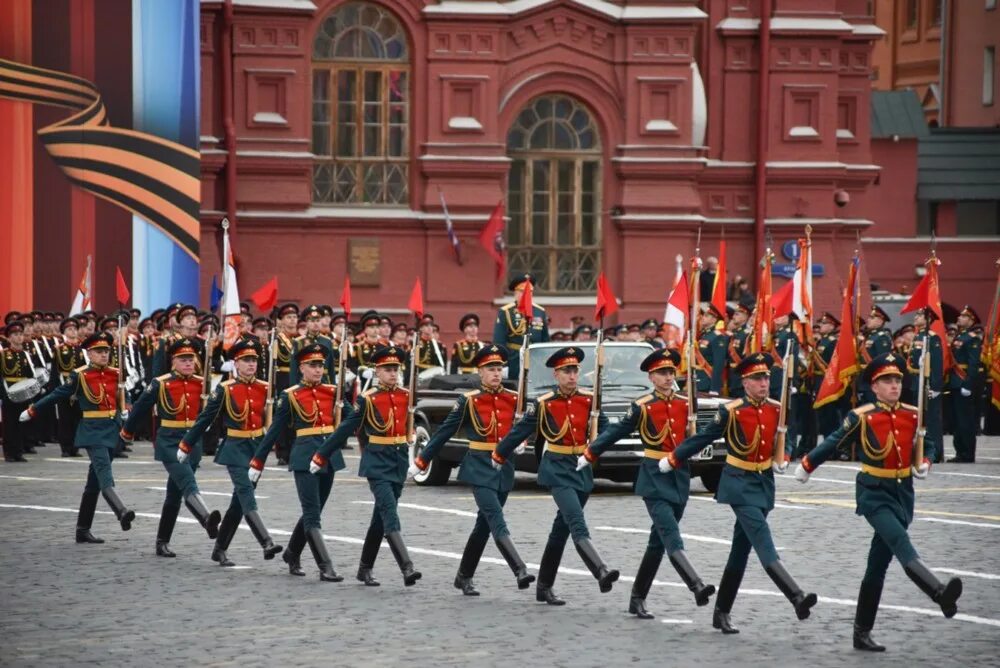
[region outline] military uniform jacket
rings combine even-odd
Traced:
[[[276,394],[282,392],[292,384],[290,380],[291,367],[294,363],[294,344],[292,339],[284,333],[279,332],[276,336],[275,347],[275,374],[274,378]]]
[[[450,363],[450,374],[464,374],[473,373],[477,370],[473,363],[473,360],[478,351],[484,347],[483,343],[479,341],[469,341],[464,339],[453,344],[451,352]]]
[[[697,382],[699,390],[721,393],[726,376],[726,369],[728,346],[728,337],[711,329],[706,329],[701,332],[698,338],[698,346],[695,353]]]
[[[912,347],[906,357],[907,375],[904,381],[907,388],[916,394],[919,384],[919,371],[920,357],[924,350],[924,338],[927,338],[927,353],[930,357],[927,365],[929,369],[929,374],[926,379],[926,386],[929,390],[939,393],[943,391],[944,382],[943,369],[943,352],[940,337],[928,328],[926,328],[915,336]]]
[[[771,398],[779,398],[781,389],[783,372],[782,365],[786,354],[791,350],[792,372],[789,383],[789,395],[792,387],[800,388],[804,376],[802,363],[799,357],[800,347],[798,337],[791,327],[785,327],[776,332],[774,338],[774,352],[776,365],[770,376],[770,383],[769,390]]]
[[[275,408],[272,421],[263,438],[256,447],[253,459],[262,469],[270,450],[288,427],[295,432],[288,461],[288,471],[308,472],[313,455],[317,453],[326,436],[334,432],[336,385],[320,383],[314,385],[294,385],[282,393]],[[327,464],[333,472],[346,468],[342,454],[338,452],[328,460]],[[348,410],[345,406],[344,421]]]
[[[216,389],[192,426],[183,437],[183,442],[188,445],[200,442],[205,431],[221,416],[224,429],[224,438],[215,456],[215,464],[247,468],[264,434],[264,421],[266,410],[268,387],[266,382],[255,378],[248,382],[232,380],[223,381]]]
[[[982,345],[982,340],[975,333],[968,330],[964,330],[955,337],[952,343],[952,352],[954,363],[949,380],[949,386],[953,391],[964,389],[975,392],[980,370],[980,360]]]
[[[733,332],[728,340],[727,349],[727,365],[729,369],[729,382],[730,392],[735,387],[740,387],[740,379],[735,369],[744,356],[746,343],[751,334],[751,330],[745,327],[741,327]]]
[[[293,340],[293,351],[291,359],[294,360],[294,355],[307,345],[318,344],[322,346],[328,351],[324,365],[325,367],[324,375],[321,382],[327,384],[332,384],[336,377],[336,366],[333,342],[330,338],[324,335],[320,334],[314,337],[306,334]],[[301,378],[300,372],[297,364],[293,361],[290,366],[289,379],[290,386],[300,383]]]
[[[30,353],[25,349],[17,351],[7,348],[0,355],[0,373],[4,382],[0,382],[0,399],[7,399],[6,386],[34,377],[33,368],[38,366],[33,358],[29,357]]]
[[[780,404],[768,398],[758,405],[746,397],[721,405],[715,417],[696,434],[685,439],[672,455],[672,462],[681,463],[719,438],[725,438],[727,449],[727,457],[716,495],[717,502],[733,505],[747,505],[769,510],[774,508],[775,485],[771,465],[777,432]]]
[[[140,421],[148,418],[155,405],[158,423],[154,445],[154,456],[157,461],[168,462],[176,462],[178,447],[188,429],[193,426],[201,410],[203,385],[204,381],[203,377],[195,375],[184,377],[172,372],[154,378],[150,385],[142,394],[134,405],[128,419],[122,429],[124,436],[130,439]],[[199,463],[201,456],[201,442],[197,442],[189,444],[195,446],[189,456],[189,462],[193,468]]]
[[[836,332],[827,334],[821,336],[817,341],[811,357],[811,366],[810,370],[813,381],[813,388],[818,390],[834,353],[836,349],[839,336]]]
[[[82,418],[78,424],[73,445],[78,448],[106,447],[113,448],[117,446],[119,437],[118,369],[109,366],[101,368],[93,365],[85,365],[74,370],[66,383],[58,387],[28,409],[33,416],[41,409],[65,399],[75,398],[81,411]]]
[[[365,391],[357,398],[350,416],[345,418],[337,429],[324,442],[318,453],[323,458],[339,455],[348,438],[360,430],[367,444],[363,449],[358,475],[371,480],[384,480],[403,485],[409,463],[406,431],[409,391],[398,387],[390,389],[380,386],[376,386]]]
[[[495,393],[484,388],[470,391],[463,394],[425,447],[421,456],[428,463],[435,457],[446,442],[456,434],[470,442],[470,446],[464,457],[458,473],[458,480],[477,486],[486,487],[502,492],[508,492],[513,489],[515,469],[512,461],[505,462],[499,471],[493,468],[490,458],[498,442],[511,431],[516,410],[517,393],[502,387]]]
[[[898,403],[893,406],[877,402],[861,406],[848,413],[840,427],[804,457],[802,464],[807,471],[812,471],[834,454],[839,446],[859,445],[858,452],[862,467],[856,478],[856,514],[867,515],[887,507],[907,526],[913,519],[914,493],[910,468],[912,462],[917,423],[917,411],[914,406]],[[933,461],[934,455],[932,441],[926,441],[925,459]]]
[[[363,338],[354,343],[354,352],[352,357],[348,362],[350,367],[356,374],[360,367],[372,368],[371,358],[377,348],[381,346],[386,346],[390,344],[387,340],[380,338],[373,343]]]
[[[527,404],[524,416],[501,441],[496,448],[497,455],[504,460],[508,459],[520,443],[531,438],[545,445],[537,476],[537,484],[548,487],[568,487],[587,493],[593,489],[593,476],[592,467],[587,467],[580,471],[576,470],[577,457],[584,453],[588,442],[589,421],[592,408],[593,393],[583,390],[578,390],[569,396],[557,391],[551,391],[541,395]],[[598,419],[598,433],[603,432],[609,423],[602,411]]]
[[[621,421],[608,427],[588,447],[588,459],[599,457],[608,447],[637,430],[644,446],[644,456],[640,462],[634,489],[637,495],[650,499],[661,499],[683,507],[687,503],[690,485],[690,468],[685,461],[680,467],[665,474],[659,471],[658,464],[660,459],[675,450],[684,437],[688,414],[688,401],[677,393],[669,396],[655,391],[638,398],[632,403]]]
[[[51,374],[54,385],[64,384],[68,381],[73,370],[85,364],[82,352],[76,345],[64,341],[56,346],[53,353],[51,368]]]
[[[883,327],[879,329],[868,332],[865,337],[859,352],[861,360],[860,371],[862,371],[872,359],[880,355],[891,352],[893,348],[893,341],[891,333],[888,328]],[[863,374],[859,374],[858,381],[858,386],[859,390],[866,391],[870,391],[870,385],[863,380]]]
[[[520,365],[519,353],[524,341],[523,337],[527,333],[529,337],[529,343],[549,342],[550,338],[545,310],[541,306],[533,305],[533,317],[529,323],[518,310],[516,303],[512,302],[500,308],[494,325],[493,338],[493,343],[507,348],[511,353],[508,362],[509,377],[514,378],[518,376]]]
[[[416,354],[414,357],[417,369],[420,370],[437,367],[447,368],[447,355],[441,344],[433,339],[428,339],[420,338],[418,341]]]

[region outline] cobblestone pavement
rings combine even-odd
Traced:
[[[593,540],[609,564],[622,570],[622,580],[610,594],[602,594],[570,546],[555,588],[570,603],[559,609],[534,603],[533,590],[519,591],[494,546],[489,546],[476,577],[480,598],[463,597],[451,584],[476,508],[469,488],[454,481],[438,489],[407,484],[401,503],[403,533],[423,580],[407,589],[385,544],[375,570],[383,586],[367,589],[352,579],[372,506],[367,484],[356,476],[358,450],[348,452],[348,471],[340,472],[324,515],[324,534],[344,583],[321,583],[305,552],[306,578],[289,577],[281,560],[266,562],[244,524],[229,553],[239,568],[223,569],[209,560],[212,544],[184,509],[172,540],[177,559],[154,557],[154,539],[166,475],[147,443],[138,443],[132,456],[113,465],[121,496],[139,514],[131,532],[121,532],[102,500],[93,529],[105,545],[75,545],[72,532],[88,460],[59,458],[58,446],[45,447],[27,464],[0,464],[0,666],[120,665],[275,665],[454,666],[477,665],[609,666],[657,662],[664,665],[877,666],[996,666],[1000,635],[1000,438],[983,438],[976,465],[939,465],[918,486],[917,516],[910,533],[923,560],[943,575],[961,574],[965,590],[957,617],[949,621],[907,578],[897,563],[891,567],[874,636],[890,647],[884,656],[865,655],[850,648],[854,603],[872,533],[867,524],[854,514],[854,465],[829,463],[804,487],[787,475],[778,479],[779,505],[769,520],[787,570],[821,598],[810,619],[800,623],[753,556],[732,616],[743,633],[725,637],[711,628],[711,607],[697,608],[666,560],[647,603],[658,619],[644,622],[626,614],[629,586],[643,552],[649,523],[642,503],[626,485],[601,483],[586,509]],[[717,583],[727,556],[733,517],[697,484],[682,524],[687,551],[706,581]],[[531,476],[520,476],[505,513],[515,541],[534,571],[556,507]],[[278,542],[285,542],[299,507],[290,473],[269,467],[259,487],[261,514]],[[231,488],[224,468],[207,462],[197,476],[209,506],[225,510]]]

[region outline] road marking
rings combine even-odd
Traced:
[[[112,466],[127,465],[159,465],[162,463],[154,460],[147,461],[117,458],[112,458]],[[89,466],[90,462],[89,458],[84,457],[80,458],[55,458],[45,457],[44,461],[65,463],[70,464],[77,464]]]
[[[996,480],[1000,480],[1000,475],[975,474],[946,471],[932,471],[932,475],[942,476],[940,475],[950,476],[967,477],[991,479]]]
[[[0,508],[23,510],[33,510],[63,513],[77,513],[79,509],[34,505],[0,503]],[[940,610],[887,604],[882,603],[879,608],[912,613],[918,615],[939,618],[941,614]],[[952,619],[1000,628],[1000,619],[959,613]],[[408,546],[408,552],[445,558],[456,561],[461,560],[462,555],[458,553]],[[740,588],[739,595],[782,597],[780,592],[747,588]],[[356,545],[362,545],[364,541],[358,538],[323,534],[325,540]],[[857,601],[819,596],[819,601],[856,609]],[[588,570],[560,567],[558,573],[568,575],[577,575],[592,579],[592,575]],[[484,556],[479,562],[502,566],[505,571],[509,569],[504,559]],[[654,580],[654,586],[666,586],[687,589],[685,584],[678,582],[663,582]],[[151,513],[136,513],[137,517],[159,519],[159,515]],[[272,529],[270,534],[285,536],[290,535],[291,531]],[[178,522],[195,524],[196,520],[185,517],[177,517]],[[634,577],[622,576],[619,581],[625,583],[634,582]],[[537,570],[539,566],[534,563],[526,563],[527,567]],[[98,514],[111,515],[111,511],[97,511]],[[249,531],[248,527],[241,525],[240,529]]]
[[[798,503],[825,505],[835,507],[856,509],[856,502],[828,499],[787,497],[788,500]],[[914,513],[922,515],[932,515],[950,517],[966,517],[1000,521],[1000,516],[965,513],[916,509]],[[1000,528],[1000,525],[986,524],[939,519],[927,517],[919,517],[915,519],[926,521],[935,521],[973,526],[996,527]]]
[[[686,540],[730,546],[732,541],[714,537],[701,535],[684,533],[682,531],[681,536]],[[632,533],[648,535],[650,530],[646,529],[626,527],[596,526],[594,530],[610,531],[626,533]],[[776,546],[775,550],[783,550],[786,548]]]
[[[228,497],[232,497],[232,493],[214,492],[212,491],[200,490],[201,495],[206,495]],[[166,487],[146,487],[145,489],[149,490],[158,491],[166,491]],[[268,499],[269,497],[255,494],[255,499]]]
[[[0,475],[0,478],[7,479],[17,480],[22,481],[52,481],[56,479],[46,478],[25,476],[7,475]]]
[[[812,481],[822,482],[845,485],[854,485],[857,483],[853,480],[844,480],[829,478],[810,476],[809,480]],[[800,484],[798,480],[792,477],[787,477],[775,476],[775,480],[781,480],[787,482],[794,482]]]
[[[1000,524],[993,524],[981,523],[957,520],[953,520],[929,517],[918,517],[917,520],[922,521],[968,526],[984,528],[996,528],[1000,529]]]
[[[423,505],[400,502],[396,504],[398,507],[433,512],[456,515],[466,517],[477,517],[477,512],[466,511],[462,510],[427,506]],[[351,501],[352,504],[361,505],[374,505],[374,501],[362,500]]]
[[[934,567],[932,570],[939,572],[962,576],[992,580],[1000,580],[1000,575],[979,572],[962,570],[942,567]]]
[[[689,619],[661,619],[660,622],[666,624],[693,624],[693,620]]]

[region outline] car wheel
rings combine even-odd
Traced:
[[[417,474],[414,478],[416,484],[422,486],[441,486],[447,484],[451,473],[451,467],[444,463],[438,458],[436,458],[429,463],[428,468],[424,471]],[[419,424],[415,427],[416,444],[415,449],[415,456],[420,455],[430,438],[430,435],[425,425]]]
[[[703,472],[700,476],[702,483],[708,491],[714,493],[717,491],[721,477],[722,468],[716,468]]]

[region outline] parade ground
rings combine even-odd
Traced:
[[[244,523],[228,553],[237,566],[223,569],[209,559],[213,542],[184,510],[171,543],[177,559],[154,557],[155,533],[166,477],[147,442],[137,442],[129,459],[114,461],[117,488],[138,515],[131,532],[123,533],[102,501],[93,532],[107,541],[104,545],[75,545],[72,533],[88,460],[59,458],[58,446],[43,447],[30,463],[0,465],[0,527],[5,537],[0,563],[0,666],[130,665],[463,666],[617,666],[637,663],[684,666],[996,666],[1000,631],[1000,437],[981,437],[976,465],[936,465],[927,480],[917,482],[917,510],[910,534],[923,560],[943,578],[958,574],[965,583],[957,617],[948,621],[893,562],[873,635],[890,649],[880,656],[851,649],[851,631],[856,597],[872,532],[865,521],[854,514],[855,463],[827,463],[803,486],[787,474],[777,478],[777,507],[769,518],[780,556],[803,587],[820,595],[810,619],[801,623],[753,556],[732,614],[741,634],[726,637],[711,628],[711,605],[698,609],[666,559],[646,603],[657,619],[645,622],[626,614],[630,585],[643,553],[650,524],[641,500],[624,484],[599,482],[586,510],[593,541],[623,579],[604,595],[570,546],[554,588],[569,604],[558,609],[534,602],[534,589],[519,591],[494,545],[488,546],[475,578],[481,597],[464,597],[451,585],[476,509],[470,488],[454,480],[446,487],[419,487],[408,481],[400,505],[403,533],[423,580],[407,589],[385,543],[374,571],[383,586],[367,589],[354,579],[361,544],[373,506],[366,480],[357,477],[358,449],[347,451],[348,470],[340,472],[323,516],[323,530],[342,583],[321,583],[307,549],[303,556],[304,578],[290,576],[280,558],[266,563]],[[681,525],[688,555],[707,582],[717,583],[729,550],[733,516],[696,482]],[[531,475],[521,474],[506,507],[507,520],[520,551],[535,573],[556,506]],[[292,476],[272,458],[257,490],[261,513],[277,542],[285,543],[299,512]],[[207,505],[225,511],[232,488],[224,469],[208,462],[198,473]]]

